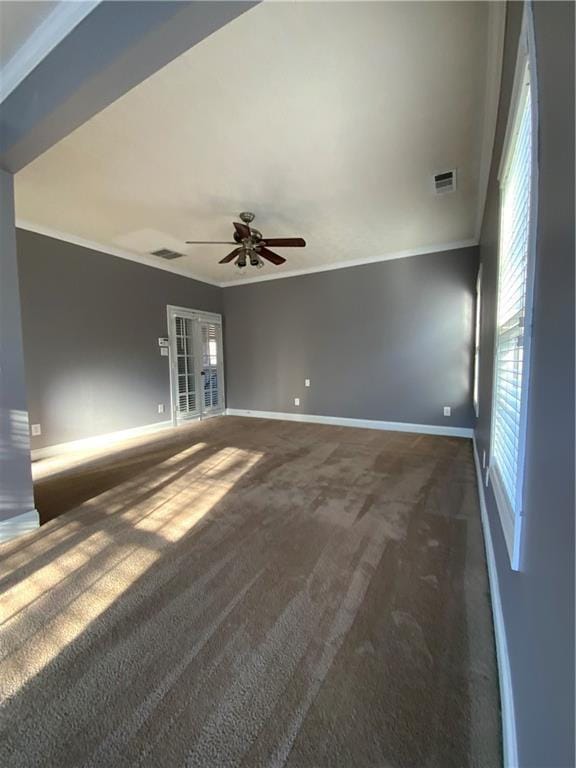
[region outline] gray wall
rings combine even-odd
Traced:
[[[43,436],[32,438],[33,448],[163,421],[170,418],[169,358],[160,356],[157,339],[167,335],[166,305],[171,304],[217,312],[222,312],[221,289],[180,276],[23,230],[17,230],[17,240],[26,376],[30,422],[42,424]],[[165,415],[158,414],[158,403],[165,403]]]
[[[574,767],[574,7],[571,3],[545,2],[534,6],[538,85],[540,98],[538,241],[535,278],[534,321],[527,442],[525,522],[521,573],[512,573],[491,488],[487,488],[487,503],[499,577],[515,699],[521,768]],[[481,240],[483,275],[480,397],[480,415],[477,432],[480,451],[489,449],[498,235],[498,189],[496,181],[511,92],[523,4],[510,2],[508,10],[502,90],[493,163]]]
[[[298,413],[451,426],[474,426],[471,399],[471,364],[477,248],[467,248],[224,289],[227,392],[227,404],[229,408]],[[443,405],[452,405],[452,417],[443,417]],[[311,388],[304,388],[304,378],[311,378]],[[294,397],[301,397],[301,407],[294,407]]]
[[[34,506],[30,460],[30,446],[26,408],[26,395],[21,327],[21,315],[18,291],[18,276],[14,220],[13,176],[0,169],[0,521],[31,512]],[[0,541],[4,538],[0,525]]]

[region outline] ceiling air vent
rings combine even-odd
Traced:
[[[153,255],[166,260],[170,260],[179,258],[183,257],[184,254],[179,253],[169,249],[161,249],[151,252]]]
[[[436,194],[441,194],[454,191],[456,188],[456,169],[440,173],[434,175],[434,186]]]

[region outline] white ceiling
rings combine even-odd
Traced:
[[[188,254],[176,262],[155,261],[160,265],[219,283],[255,277],[255,270],[216,263],[228,252],[226,246],[184,246],[185,239],[231,239],[232,222],[243,209],[256,212],[255,225],[270,237],[301,235],[309,242],[305,249],[282,249],[289,262],[281,267],[266,267],[260,274],[275,275],[385,257],[473,239],[479,202],[487,69],[489,2],[409,2],[323,3],[263,3],[234,20],[125,95],[21,171],[16,178],[17,217],[38,229],[55,230],[149,262],[151,250],[166,247]],[[433,193],[433,173],[458,168],[457,192],[439,197]]]

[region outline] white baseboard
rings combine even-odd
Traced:
[[[131,438],[149,434],[173,427],[172,421],[165,421],[147,425],[128,429],[54,445],[39,448],[31,450],[31,457],[33,461],[46,458],[50,458],[61,454],[85,450],[95,449]]]
[[[248,410],[228,408],[225,414],[233,416],[241,416],[288,421],[325,424],[339,426],[384,430],[469,438],[473,438],[473,429],[469,428],[406,423],[350,418],[315,415]]]
[[[4,520],[0,520],[0,543],[5,542],[16,537],[39,528],[40,522],[38,511],[34,509]]]
[[[503,752],[505,768],[519,768],[514,699],[505,625],[499,586],[499,581],[488,514],[486,504],[484,486],[475,437],[473,443],[473,449],[477,480],[489,580],[497,657],[501,705],[503,737]]]

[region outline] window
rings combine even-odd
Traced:
[[[531,320],[532,273],[536,207],[534,203],[536,163],[533,138],[536,134],[534,128],[533,88],[528,53],[528,34],[522,34],[515,83],[500,173],[500,224],[495,351],[491,437],[491,457],[489,474],[498,508],[513,569],[520,568],[520,543],[523,508],[525,422],[528,392],[528,372]]]
[[[482,273],[482,265],[480,265],[477,278],[476,287],[476,306],[475,329],[474,367],[473,396],[473,401],[475,413],[477,418],[479,417],[479,380],[480,346],[481,301]]]

